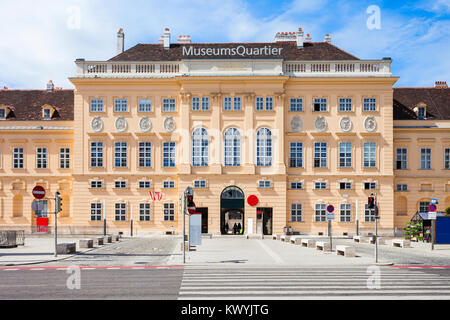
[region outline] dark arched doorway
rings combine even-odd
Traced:
[[[223,190],[221,197],[221,233],[225,235],[228,234],[243,234],[244,230],[244,211],[245,199],[243,191],[239,188],[234,186],[230,186]],[[236,226],[238,228],[233,228]]]

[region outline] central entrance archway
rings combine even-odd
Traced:
[[[221,232],[223,235],[232,234],[243,234],[244,230],[244,217],[245,197],[243,191],[239,188],[235,186],[231,186],[224,189],[221,194]]]

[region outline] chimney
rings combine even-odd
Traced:
[[[120,54],[124,52],[124,33],[122,28],[120,28],[117,34],[117,54]]]
[[[299,48],[303,48],[304,38],[304,34],[302,30],[302,28],[299,28],[297,33],[296,34],[297,47]]]
[[[447,83],[446,81],[436,81],[435,84],[435,88],[448,88]]]
[[[324,42],[329,43],[331,43],[331,36],[328,34],[326,34],[324,41]]]
[[[170,32],[169,28],[165,28],[164,34],[163,37],[163,41],[164,49],[168,50],[169,48],[170,50]]]
[[[191,39],[189,35],[180,35],[177,40],[177,43],[180,44],[188,44],[192,43]]]
[[[295,32],[278,32],[275,37],[275,42],[281,42],[292,41],[296,41],[296,36]]]
[[[47,92],[53,92],[55,88],[54,84],[53,84],[52,80],[49,80],[48,84],[47,82]]]
[[[311,38],[310,34],[307,34],[305,40],[305,42],[309,42],[308,43],[312,42],[312,38]]]

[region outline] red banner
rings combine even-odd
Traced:
[[[48,233],[48,218],[37,218],[36,224],[37,228],[36,227],[36,232],[41,233]]]

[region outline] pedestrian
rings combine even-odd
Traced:
[[[228,234],[229,228],[228,223],[226,223],[224,228],[225,230],[225,234]]]
[[[233,234],[236,234],[237,232],[237,224],[235,223],[233,227]]]
[[[238,223],[237,230],[238,228],[239,234],[242,234],[242,228],[241,223]]]

